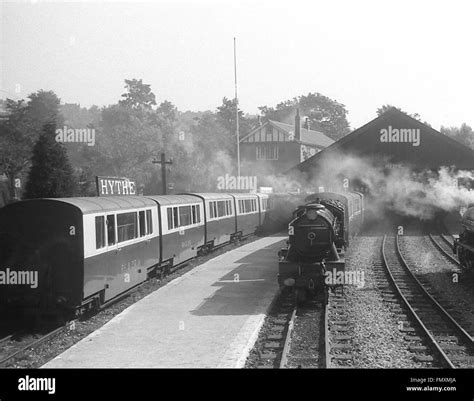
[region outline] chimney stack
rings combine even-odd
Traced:
[[[299,110],[299,108],[297,108],[297,112],[295,118],[295,139],[299,141],[301,140],[301,133],[300,135],[301,124]]]

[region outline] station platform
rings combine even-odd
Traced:
[[[186,273],[129,307],[100,328],[43,366],[43,368],[243,368],[249,352],[256,340],[266,314],[278,290],[277,276],[278,268],[277,253],[287,237],[280,235],[272,235],[252,242],[218,256]]]

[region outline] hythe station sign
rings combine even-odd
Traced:
[[[129,195],[137,195],[136,186],[136,182],[130,180],[126,178],[110,177],[97,176],[96,179],[97,188],[97,192],[98,196],[106,196]]]

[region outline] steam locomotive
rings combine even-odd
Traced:
[[[345,252],[351,239],[360,229],[364,219],[364,195],[357,192],[347,192],[343,193],[323,192],[308,196],[305,200],[306,204],[297,207],[293,214],[293,218],[289,224],[287,246],[279,251],[279,267],[278,280],[280,287],[283,291],[293,291],[298,301],[303,301],[310,295],[326,303],[328,295],[328,287],[335,287],[335,285],[327,284],[327,271],[334,276],[339,272],[344,272],[345,266]]]
[[[453,247],[453,252],[458,255],[459,261],[463,268],[469,271],[473,271],[474,265],[474,207],[470,207],[472,208],[468,208],[462,217],[461,222],[463,229],[459,236],[459,238],[455,240]]]

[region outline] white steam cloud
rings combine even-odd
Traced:
[[[301,188],[307,192],[317,192],[319,186],[324,186],[326,190],[344,190],[344,184],[349,184],[350,188],[354,189],[365,186],[368,192],[366,199],[369,206],[375,213],[382,213],[386,210],[390,210],[402,215],[416,217],[423,220],[431,219],[438,210],[455,211],[474,203],[474,191],[462,186],[458,186],[458,179],[474,180],[474,174],[470,171],[464,171],[446,167],[442,167],[435,171],[429,170],[421,171],[413,169],[409,166],[400,164],[387,164],[387,160],[378,160],[359,157],[351,155],[337,155],[333,153],[330,158],[326,158],[310,180],[300,176],[284,180],[283,185],[290,183],[295,179],[303,184]]]

